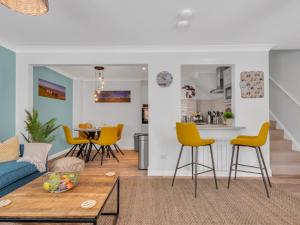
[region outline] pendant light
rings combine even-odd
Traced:
[[[100,66],[96,66],[94,67],[95,71],[95,90],[94,94],[95,102],[99,101],[98,100],[98,97],[103,89],[104,89],[104,83],[105,85],[104,78],[104,67]]]
[[[5,6],[13,10],[23,14],[34,16],[39,16],[47,13],[49,9],[48,2],[48,0],[0,0],[0,3]]]

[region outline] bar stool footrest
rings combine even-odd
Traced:
[[[192,165],[192,163],[190,163],[185,165],[184,165],[177,168],[178,169],[179,169]]]
[[[245,172],[246,173],[257,174],[261,175],[261,173],[257,172],[248,171],[242,170],[238,170],[232,169],[232,171]]]
[[[260,167],[253,166],[249,165],[241,164],[234,164],[231,166],[237,166],[235,165],[242,166],[252,168],[260,169]],[[262,169],[265,169],[263,166]]]
[[[196,175],[202,174],[213,171],[213,169],[209,170],[208,170],[197,173],[193,174]]]
[[[213,170],[213,168],[199,163],[193,163],[196,164],[200,166]]]

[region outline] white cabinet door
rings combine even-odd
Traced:
[[[223,71],[224,81],[224,87],[229,84],[231,83],[231,77],[232,73],[231,72],[231,68],[229,68]]]

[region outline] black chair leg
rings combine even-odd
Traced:
[[[114,144],[114,149],[115,147],[116,152],[119,152],[119,150],[116,146],[116,144]]]
[[[212,164],[214,177],[216,188],[217,190],[218,188],[217,180],[216,176],[215,167],[213,154],[212,147],[213,146],[209,145],[210,149]]]
[[[174,185],[175,178],[177,173],[178,168],[182,153],[184,147],[182,144],[180,152],[176,166],[173,178],[172,183],[171,187],[172,186]]]
[[[96,153],[95,154],[91,160],[92,161],[95,159],[98,154],[100,154],[100,150],[101,150],[99,146],[99,149],[96,149]]]
[[[114,157],[117,161],[118,163],[119,161],[119,160],[116,156],[112,150],[110,146],[107,146],[108,153],[109,151],[111,155],[112,153],[113,159]]]
[[[231,178],[232,168],[233,162],[235,150],[235,145],[233,145],[232,149],[232,153],[230,166],[229,171],[228,186],[228,190],[230,187]]]
[[[101,159],[101,167],[103,164],[103,160],[105,152],[105,150],[104,146],[101,146],[101,152],[102,150]]]
[[[114,146],[117,151],[118,152],[120,152],[123,156],[124,154],[122,150],[121,150],[117,144],[114,144]]]
[[[195,193],[194,194],[196,199],[197,195],[197,183],[198,169],[197,171],[198,167],[198,147],[196,147],[195,160],[195,179],[194,177],[195,181],[195,188],[194,186],[195,190],[194,188]]]
[[[259,166],[260,168],[263,181],[267,195],[268,198],[270,198],[268,189],[266,181],[263,170],[262,165],[262,163],[260,157],[258,148],[255,148],[259,164]]]
[[[92,149],[92,144],[89,144],[89,147],[88,152],[86,156],[85,162],[88,163],[89,162]]]
[[[77,147],[78,147],[80,146],[76,144],[75,146],[74,144],[75,149],[74,147],[72,154],[71,152],[71,158],[73,156],[75,152]]]
[[[66,158],[70,153],[74,154],[72,153],[76,150],[74,150],[76,147],[76,145],[72,146],[72,147],[65,156]]]
[[[234,180],[236,180],[237,172],[238,168],[238,164],[239,152],[239,146],[237,146],[236,160],[235,167],[235,175]]]
[[[194,176],[194,158],[193,160],[194,156],[194,147],[191,147],[191,159],[192,165],[191,163],[192,169],[192,180]]]
[[[263,165],[265,169],[266,174],[270,188],[272,188],[272,186],[268,173],[266,165],[264,159],[262,152],[260,147],[258,147],[261,158],[262,159]]]
[[[80,155],[83,159],[84,157],[84,151],[86,144],[80,144],[79,146],[79,150],[77,154],[77,157],[80,157]]]

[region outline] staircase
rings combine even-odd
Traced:
[[[292,150],[292,141],[290,140],[284,139],[284,131],[276,128],[276,121],[271,120],[270,123],[270,158],[272,173],[274,175],[300,175],[300,152]]]

